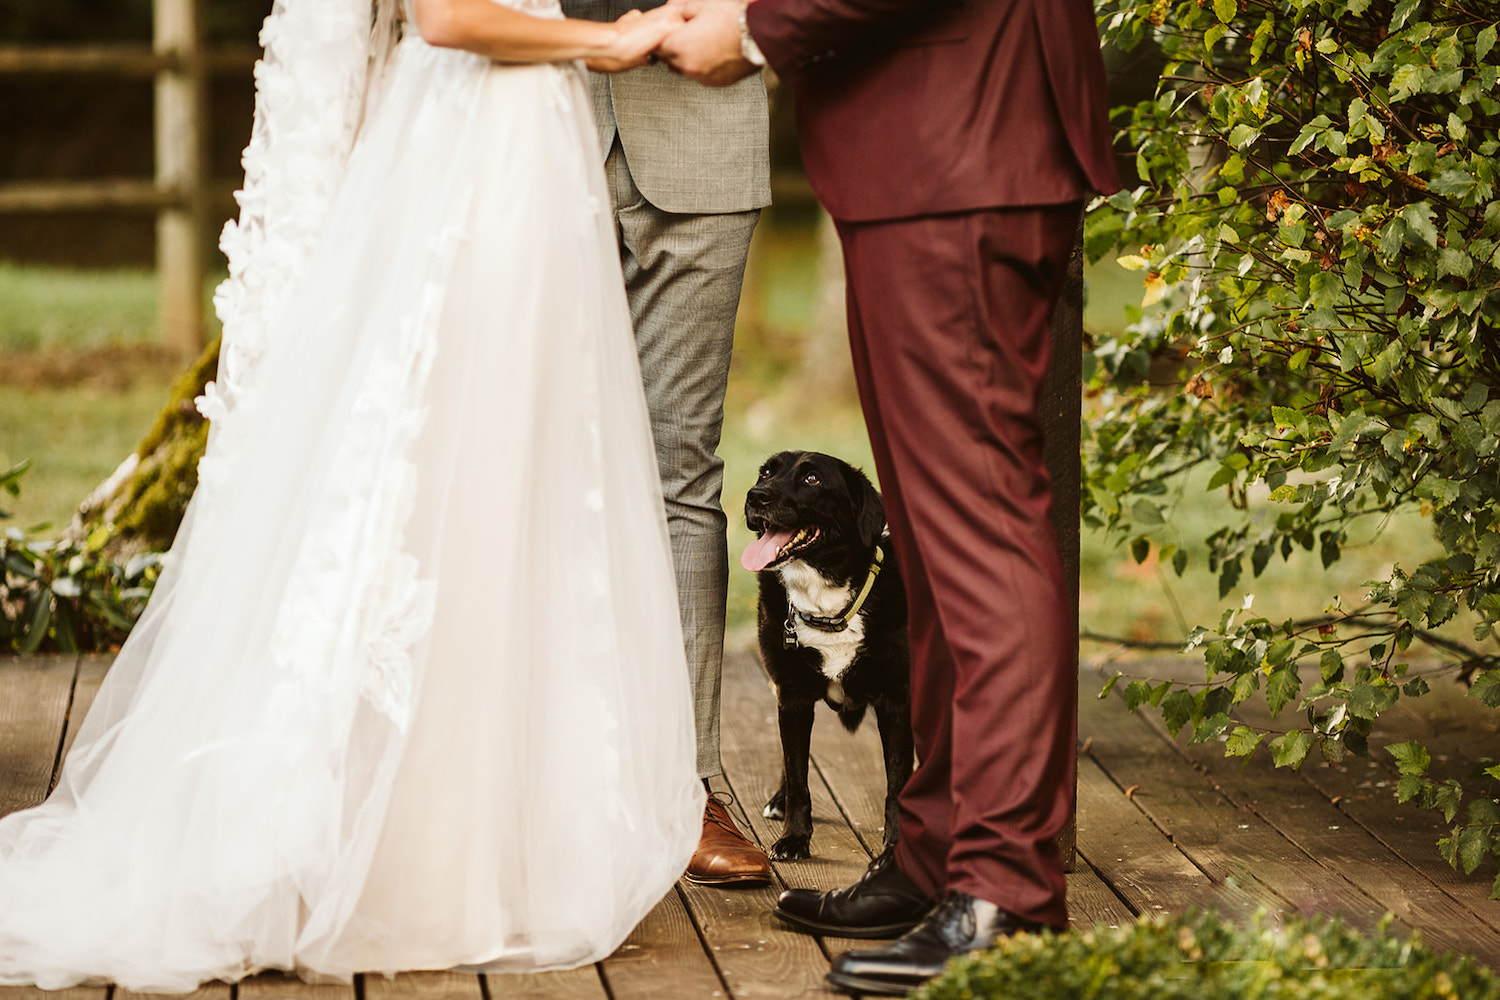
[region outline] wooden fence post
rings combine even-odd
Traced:
[[[157,186],[178,193],[177,201],[161,210],[157,225],[157,265],[160,294],[159,318],[163,343],[185,355],[198,354],[205,344],[203,292],[205,268],[206,195],[204,125],[206,78],[198,0],[154,0],[154,51],[172,57],[172,67],[158,73],[155,86],[155,149]]]
[[[1082,392],[1083,277],[1082,226],[1080,222],[1063,290],[1051,319],[1051,357],[1039,404],[1039,414],[1045,435],[1045,461],[1053,486],[1051,518],[1058,541],[1065,581],[1073,598],[1072,613],[1076,628],[1080,573],[1081,406]],[[1066,871],[1074,871],[1076,848],[1076,813],[1058,839]],[[1077,643],[1073,648],[1072,670],[1078,669]]]

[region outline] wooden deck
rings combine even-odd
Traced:
[[[1433,846],[1441,824],[1430,814],[1395,806],[1391,793],[1396,773],[1382,761],[1353,760],[1340,768],[1312,762],[1300,774],[1276,772],[1260,754],[1247,765],[1220,757],[1218,746],[1174,746],[1151,721],[1125,713],[1121,699],[1096,700],[1103,676],[1087,667],[1081,677],[1078,870],[1068,878],[1073,922],[1118,924],[1140,913],[1164,913],[1202,904],[1245,918],[1259,910],[1339,913],[1356,926],[1370,927],[1390,910],[1402,931],[1419,930],[1433,945],[1469,951],[1493,968],[1500,968],[1500,904],[1487,899],[1492,872],[1465,879],[1446,866]],[[825,714],[814,731],[815,859],[778,865],[776,886],[756,889],[711,889],[680,882],[616,954],[593,967],[533,977],[436,973],[359,977],[353,986],[308,985],[276,974],[207,987],[193,996],[207,1000],[598,1000],[798,997],[822,994],[829,956],[858,943],[792,934],[769,915],[781,887],[836,887],[857,878],[879,841],[883,776],[873,724],[850,738]],[[0,659],[0,814],[40,802],[108,664],[103,658]],[[780,832],[758,812],[778,777],[779,759],[772,698],[753,655],[742,652],[728,658],[724,694],[724,778],[717,785],[737,798],[736,816],[764,844]],[[1441,766],[1462,771],[1475,758],[1500,754],[1494,716],[1454,691],[1439,691],[1393,716],[1385,737],[1423,736]],[[46,995],[30,988],[0,988],[0,1000],[135,1000],[122,990],[91,988]],[[1135,664],[1131,671],[1164,676],[1182,663]]]

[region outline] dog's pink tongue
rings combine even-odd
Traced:
[[[758,572],[773,562],[780,550],[792,536],[791,531],[767,531],[763,536],[751,542],[742,554],[741,561],[743,568],[752,572]]]

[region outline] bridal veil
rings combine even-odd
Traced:
[[[225,328],[219,379],[199,403],[213,425],[197,491],[151,603],[111,669],[47,803],[0,821],[0,980],[57,987],[107,979],[140,991],[188,991],[203,981],[277,968],[327,976],[465,965],[522,971],[580,964],[607,955],[672,884],[696,845],[703,799],[694,766],[691,711],[659,484],[581,72],[576,66],[503,66],[408,39],[393,53],[377,104],[368,106],[370,7],[350,0],[279,0],[266,23],[240,219],[223,236],[231,275],[215,297]]]

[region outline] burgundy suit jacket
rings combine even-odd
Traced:
[[[1091,0],[752,0],[747,11],[748,28],[772,67],[795,94],[802,159],[813,188],[834,218],[852,223],[999,207],[1061,204],[1119,188],[1111,152],[1104,73]]]

